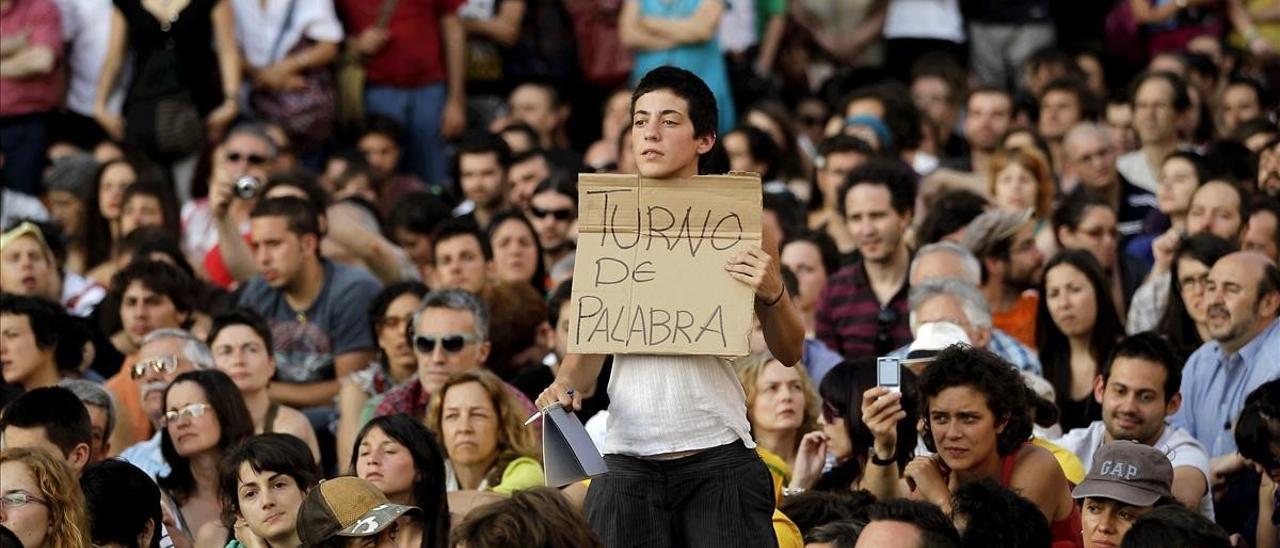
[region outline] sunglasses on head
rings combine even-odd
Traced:
[[[227,155],[227,160],[234,163],[239,162],[243,159],[244,160],[251,165],[260,165],[266,162],[266,158],[262,156],[254,154],[243,154],[239,152],[229,152]]]
[[[530,209],[530,213],[534,216],[540,219],[547,217],[549,214],[559,221],[567,221],[572,219],[574,215],[574,210],[569,208],[563,209],[544,209],[531,206]]]
[[[450,334],[437,337],[419,334],[414,336],[413,341],[415,350],[419,353],[424,354],[428,354],[433,353],[438,342],[445,352],[452,354],[461,351],[467,343],[474,342],[480,338],[474,334]]]

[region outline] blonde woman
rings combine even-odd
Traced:
[[[1043,153],[1031,147],[1015,147],[1000,151],[991,162],[988,191],[994,205],[998,208],[1013,212],[1021,212],[1030,209],[1037,220],[1035,239],[1037,246],[1044,255],[1051,256],[1057,248],[1053,232],[1048,221],[1051,217],[1056,188],[1049,162]]]
[[[820,400],[803,365],[798,364],[793,367],[785,367],[768,352],[756,352],[738,361],[737,373],[746,395],[747,414],[757,446],[756,450],[769,468],[776,484],[789,485],[796,456],[801,440],[806,433],[817,430],[820,410]]]
[[[490,491],[505,495],[543,484],[543,469],[538,459],[541,453],[540,443],[535,436],[536,429],[523,426],[525,410],[497,376],[488,370],[478,369],[456,374],[448,378],[431,400],[427,415],[427,425],[442,443],[446,453],[446,491]]]
[[[76,477],[66,463],[42,450],[29,448],[13,448],[0,451],[0,506],[0,524],[14,532],[19,539],[23,548],[88,548],[90,544],[87,535],[89,524],[85,509],[86,505]]]

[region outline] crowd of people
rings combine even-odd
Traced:
[[[1280,546],[1280,7],[1275,0],[1121,0],[1083,4],[1047,0],[0,0],[0,546],[167,547],[1013,546]],[[751,288],[756,320],[747,357],[569,354],[579,216],[578,173],[620,173],[660,179],[752,171],[762,179],[762,240],[730,258],[722,282]],[[525,420],[554,402],[574,409],[608,464],[607,474],[558,488],[544,485],[542,423]],[[900,386],[880,386],[877,357],[900,359]]]

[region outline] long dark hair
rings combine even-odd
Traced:
[[[544,259],[544,251],[537,232],[532,224],[524,214],[516,210],[507,210],[495,215],[488,225],[486,237],[491,248],[495,246],[493,240],[498,228],[507,221],[514,220],[523,225],[530,233],[536,252],[536,263],[535,270],[529,282],[541,296],[546,294],[546,283],[548,275]]]
[[[370,331],[376,344],[378,338],[381,323],[391,303],[402,296],[411,294],[421,299],[425,297],[429,290],[426,285],[419,281],[410,280],[395,283],[384,287],[375,297],[368,309],[367,318]],[[386,349],[378,347],[378,361],[387,377],[391,379],[391,368],[387,358]],[[412,338],[410,334],[412,327],[412,321],[405,328],[403,335],[407,340]],[[410,339],[409,344],[412,349],[412,341]]]
[[[102,178],[111,167],[122,164],[129,166],[137,176],[140,169],[125,160],[112,160],[100,165],[83,198],[84,203],[83,220],[81,230],[81,235],[85,257],[85,270],[91,269],[103,263],[112,258],[113,246],[112,233],[110,229],[110,221],[101,215],[100,192]]]
[[[1178,267],[1179,260],[1184,257],[1195,260],[1210,267],[1222,257],[1236,250],[1231,243],[1215,235],[1206,232],[1192,236],[1181,241],[1171,261],[1170,270],[1171,281],[1165,311],[1158,324],[1158,332],[1165,335],[1176,355],[1182,362],[1203,343],[1194,321],[1190,316],[1182,297],[1182,289]]]
[[[1044,268],[1046,274],[1055,267],[1064,264],[1070,265],[1083,273],[1093,289],[1095,297],[1095,321],[1090,337],[1090,349],[1100,371],[1103,362],[1110,356],[1120,337],[1125,333],[1124,328],[1112,299],[1110,290],[1101,266],[1091,252],[1081,249],[1062,250],[1047,262]],[[1071,360],[1068,338],[1053,320],[1048,308],[1047,282],[1042,280],[1039,287],[1040,298],[1037,307],[1036,330],[1036,340],[1045,378],[1050,381],[1056,392],[1056,402],[1060,410],[1071,401]]]
[[[370,431],[375,427],[407,449],[412,456],[416,473],[412,489],[412,504],[422,509],[423,523],[423,548],[444,548],[448,546],[449,530],[449,514],[445,484],[445,463],[444,453],[434,436],[423,424],[403,414],[372,418],[361,430],[355,438],[349,468],[349,475],[356,475],[356,467],[359,457],[359,446]]]
[[[854,453],[844,462],[839,464],[820,478],[814,488],[818,490],[848,490],[853,481],[861,477],[863,463],[869,456],[869,451],[874,441],[874,436],[862,420],[861,409],[863,392],[876,385],[876,359],[865,357],[843,361],[833,368],[823,377],[818,390],[825,408],[830,407],[845,420],[845,427]],[[918,437],[916,431],[919,403],[915,376],[910,370],[903,368],[901,388],[902,395],[901,406],[908,416],[897,423],[897,445],[894,458],[902,468],[913,456]]]
[[[227,375],[220,371],[205,369],[180,374],[165,390],[163,401],[167,402],[168,395],[174,386],[183,382],[191,382],[200,386],[219,423],[220,435],[217,446],[219,453],[223,455],[254,434],[254,428],[251,416],[237,387]],[[193,494],[196,487],[188,458],[177,453],[167,427],[161,427],[161,452],[171,469],[169,475],[158,478],[158,483],[181,505]]]

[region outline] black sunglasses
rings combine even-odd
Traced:
[[[549,210],[531,206],[530,209],[530,213],[534,216],[540,219],[547,217],[549,214],[559,221],[567,221],[572,219],[575,213],[573,209],[559,209]]]
[[[452,334],[436,337],[418,334],[414,336],[413,341],[415,350],[419,353],[424,354],[430,354],[434,352],[437,342],[441,345],[444,351],[451,354],[461,351],[467,343],[476,341],[480,338],[474,334]]]
[[[238,162],[243,159],[251,165],[260,165],[266,162],[266,158],[262,156],[254,154],[244,154],[237,152],[230,152],[226,155],[229,162]]]

